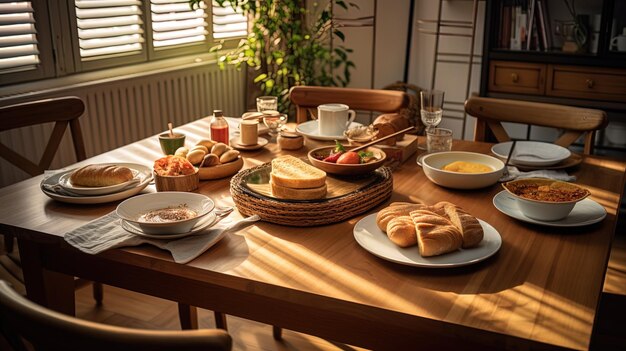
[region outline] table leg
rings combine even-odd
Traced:
[[[181,303],[178,303],[179,318],[181,326],[181,329],[185,330],[192,329],[198,329],[197,307]]]
[[[51,271],[45,269],[42,259],[42,245],[28,240],[18,240],[21,261],[25,284],[27,292],[27,297],[31,300],[41,305],[62,313],[73,316],[75,315],[74,291],[74,277],[67,275]]]

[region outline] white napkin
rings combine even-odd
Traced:
[[[140,245],[146,243],[168,251],[172,254],[175,262],[183,264],[190,262],[218,242],[227,232],[243,228],[259,220],[260,216],[256,215],[237,221],[226,219],[203,232],[175,240],[160,240],[137,236],[124,230],[121,225],[121,220],[114,211],[65,234],[63,239],[71,245],[86,253],[95,254],[114,248]]]
[[[508,166],[509,175],[501,177],[499,182],[505,182],[510,181],[515,179],[534,178],[547,178],[557,180],[570,182],[576,180],[576,176],[568,175],[565,171],[561,170],[538,170],[526,172],[519,171],[516,167],[512,166]]]

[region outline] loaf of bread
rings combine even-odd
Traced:
[[[271,162],[272,168],[270,175],[272,182],[276,185],[288,188],[298,189],[315,188],[319,188],[325,186],[327,173],[295,157],[289,155],[285,155],[276,158]]]
[[[457,250],[462,246],[462,236],[459,230],[453,225],[451,221],[428,210],[416,210],[409,213],[415,225],[420,255],[426,257],[439,255]]]
[[[325,183],[322,187],[311,188],[302,188],[298,189],[286,187],[281,186],[276,184],[272,181],[270,181],[271,189],[273,195],[277,198],[295,200],[305,200],[320,199],[325,197],[327,193],[327,187]]]
[[[395,113],[390,113],[381,115],[376,118],[373,123],[374,127],[379,131],[376,138],[381,138],[407,128],[410,127],[410,123],[408,119],[399,114]],[[381,144],[391,145],[395,145],[396,141],[400,141],[404,138],[404,133],[394,138],[389,139]]]
[[[397,245],[401,247],[408,247],[412,246],[417,245],[416,227],[411,217],[409,216],[399,216],[391,219],[387,225],[387,234],[390,240]]]
[[[458,229],[462,236],[462,248],[470,248],[478,245],[482,240],[484,236],[484,232],[479,222],[476,218],[465,211],[461,208],[448,202],[444,207],[445,213],[454,226]]]
[[[383,209],[377,213],[376,221],[377,225],[383,232],[387,232],[388,224],[391,220],[397,217],[402,216],[408,216],[410,212],[419,209],[425,209],[429,208],[426,205],[417,203],[397,202],[393,202],[387,207]]]
[[[129,181],[133,179],[132,171],[126,167],[111,165],[89,165],[78,169],[71,174],[70,181],[73,185],[87,187],[101,187],[119,184]]]

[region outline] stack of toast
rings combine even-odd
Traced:
[[[272,162],[272,169],[270,175],[270,184],[273,196],[277,198],[295,200],[308,200],[325,198],[327,193],[326,176],[325,172],[295,157],[289,155],[285,155],[275,158]]]

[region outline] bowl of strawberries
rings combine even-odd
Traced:
[[[344,146],[336,140],[336,145],[317,148],[308,152],[308,159],[312,165],[330,174],[343,175],[356,175],[368,173],[377,169],[383,165],[386,158],[385,152],[378,148],[374,147],[368,147],[362,150],[356,151],[351,151],[357,146]]]

